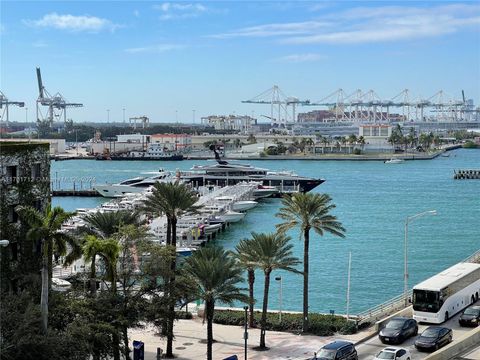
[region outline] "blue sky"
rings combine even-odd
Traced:
[[[35,67],[40,65],[45,87],[51,93],[60,92],[68,101],[85,103],[85,108],[71,110],[68,115],[75,121],[106,121],[109,108],[111,121],[122,121],[122,108],[126,108],[126,117],[146,114],[155,122],[190,122],[195,108],[197,123],[201,116],[213,114],[269,114],[268,106],[242,104],[241,100],[250,99],[276,84],[288,95],[317,101],[342,87],[348,95],[358,89],[366,91],[373,89],[382,99],[390,99],[408,87],[413,97],[429,98],[442,88],[449,97],[461,98],[461,89],[480,106],[480,4],[472,1],[456,2],[437,1],[423,2],[404,1],[258,2],[182,1],[178,2],[134,1],[1,1],[0,88],[11,100],[26,101],[31,121],[34,116],[35,101],[38,95]],[[26,111],[11,108],[11,120],[23,121]],[[301,112],[314,108],[300,108]]]

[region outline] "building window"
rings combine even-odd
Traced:
[[[9,208],[8,217],[8,221],[11,223],[16,223],[18,220],[18,215],[16,211],[15,210],[15,205],[10,205]]]
[[[7,172],[6,177],[7,183],[12,184],[16,184],[17,182],[17,175],[18,177],[17,170],[17,166],[7,166],[6,168]]]
[[[36,180],[40,178],[41,176],[41,164],[39,163],[34,163],[31,170],[31,176],[32,180]]]

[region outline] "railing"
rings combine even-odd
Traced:
[[[480,250],[479,250],[467,258],[462,261],[463,262],[480,263]]]
[[[405,308],[409,298],[413,295],[411,289],[407,294],[407,299],[405,299],[405,294],[402,294],[391,299],[383,303],[362,312],[357,315],[357,319],[358,324],[361,324],[367,322],[377,321],[384,317],[396,312]]]

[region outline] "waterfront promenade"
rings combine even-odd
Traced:
[[[270,350],[264,352],[256,351],[252,348],[259,345],[260,329],[248,329],[249,336],[248,343],[248,359],[255,360],[280,359],[308,359],[325,344],[339,338],[335,336],[323,337],[311,335],[300,335],[284,332],[267,331],[266,342]],[[180,320],[175,323],[175,330],[174,353],[179,360],[206,359],[206,345],[204,341],[206,337],[206,324],[202,325],[202,319],[198,318],[192,320]],[[244,359],[244,342],[243,338],[244,328],[240,326],[230,326],[214,324],[213,329],[215,342],[213,346],[213,359],[220,360],[232,355],[237,355],[239,359]],[[154,327],[149,326],[144,329],[132,329],[129,333],[131,341],[138,340],[145,342],[145,360],[156,360],[156,347],[165,349],[166,341],[158,336]],[[367,329],[353,335],[341,335],[341,339],[357,342],[374,334],[373,330]]]

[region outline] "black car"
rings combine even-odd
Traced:
[[[434,351],[450,343],[453,337],[453,333],[451,329],[444,327],[428,327],[420,336],[415,342],[415,347],[419,350]]]
[[[382,343],[391,343],[400,344],[408,338],[414,336],[418,335],[418,326],[416,321],[412,319],[403,317],[393,317],[379,333],[379,338]]]
[[[357,352],[354,346],[351,342],[345,341],[337,340],[322,347],[315,355],[311,360],[358,360]]]
[[[480,306],[470,306],[463,312],[459,319],[459,324],[462,326],[478,326],[480,323]]]

